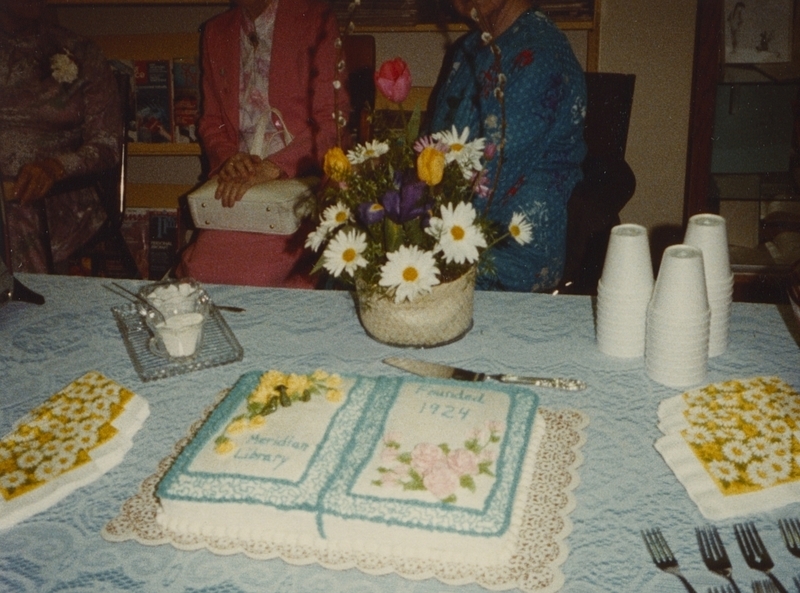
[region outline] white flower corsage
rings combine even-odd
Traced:
[[[79,70],[77,64],[72,55],[68,50],[64,49],[63,53],[53,55],[50,59],[50,64],[53,78],[60,83],[72,83],[77,79]]]

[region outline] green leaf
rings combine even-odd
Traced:
[[[410,481],[403,484],[403,489],[406,490],[422,491],[426,490],[423,481],[422,476],[412,469],[408,474],[411,479]]]
[[[452,495],[442,500],[441,502],[447,504],[452,504],[456,503],[457,499],[456,495]]]
[[[465,448],[470,451],[474,453],[480,453],[480,447],[478,441],[475,439],[471,439],[465,442]]]
[[[471,491],[475,493],[476,487],[474,480],[471,476],[467,475],[463,475],[460,479],[460,483],[461,487],[465,488]]]
[[[479,469],[479,474],[487,475],[493,477],[495,477],[494,476],[493,472],[489,469],[491,465],[491,462],[486,461],[488,462],[483,462],[479,463],[478,467]]]
[[[402,245],[403,239],[402,227],[388,218],[384,218],[384,235],[385,247],[387,254],[395,251]]]
[[[410,452],[406,452],[399,455],[398,454],[397,460],[402,463],[406,464],[410,464],[412,458]]]
[[[418,100],[409,120],[408,121],[406,133],[406,139],[409,145],[413,146],[413,143],[418,139],[421,122],[421,108]]]
[[[441,443],[440,445],[439,443],[439,447],[445,454],[445,455],[449,454],[450,450],[449,445],[445,443]]]

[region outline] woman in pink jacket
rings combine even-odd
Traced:
[[[199,129],[202,145],[209,162],[210,177],[218,176],[219,184],[216,196],[226,207],[233,207],[251,185],[271,180],[318,174],[325,151],[337,143],[336,111],[349,115],[349,103],[344,87],[334,92],[336,76],[338,26],[328,3],[320,0],[233,0],[234,8],[206,22],[202,39],[203,109]],[[290,236],[202,229],[183,253],[178,272],[179,276],[191,276],[202,282],[270,286],[313,287],[314,283],[308,274],[313,261],[302,247],[309,229],[302,229]]]

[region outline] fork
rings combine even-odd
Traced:
[[[779,527],[787,548],[791,554],[797,557],[800,557],[800,521],[797,519],[779,519]]]
[[[752,586],[753,593],[777,593],[778,589],[772,581],[766,580],[760,581],[753,581]]]
[[[721,538],[715,526],[710,526],[705,528],[696,528],[695,530],[700,551],[702,558],[705,564],[710,571],[723,577],[729,581],[734,593],[741,593],[738,587],[732,577],[732,569],[730,561]]]
[[[707,593],[736,593],[734,588],[729,585],[725,585],[724,587],[712,587],[707,590]]]
[[[678,563],[668,545],[660,530],[656,528],[642,531],[642,536],[653,561],[658,568],[666,573],[671,574],[679,578],[689,593],[697,593],[680,571]]]
[[[753,522],[747,523],[734,525],[734,530],[736,538],[742,553],[749,567],[765,573],[776,587],[780,593],[789,593],[776,577],[771,573],[771,569],[774,568],[774,564],[763,543]]]

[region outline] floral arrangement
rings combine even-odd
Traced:
[[[50,59],[50,65],[53,78],[59,83],[68,84],[72,83],[77,79],[79,71],[78,66],[73,56],[70,51],[64,48],[63,53],[54,54]]]
[[[443,503],[456,503],[459,489],[475,492],[477,487],[475,478],[479,476],[495,477],[491,469],[496,459],[497,451],[489,446],[500,442],[504,427],[502,423],[491,421],[482,427],[474,429],[465,441],[463,447],[453,448],[446,444],[419,443],[410,450],[403,451],[401,443],[402,438],[399,434],[389,433],[384,438],[384,448],[381,454],[381,465],[377,470],[381,477],[371,482],[375,486],[386,488],[399,488],[405,491],[427,491]]]
[[[343,397],[341,389],[342,381],[339,375],[317,370],[310,374],[299,375],[294,373],[288,374],[275,370],[270,370],[262,375],[257,386],[248,397],[246,412],[233,418],[222,433],[215,441],[215,452],[220,455],[226,455],[234,452],[238,448],[231,436],[250,430],[256,430],[264,426],[268,416],[276,412],[282,407],[289,407],[294,402],[309,402],[314,395],[323,395],[329,403],[340,403]]]
[[[399,106],[403,123],[402,130],[385,129],[373,140],[356,146],[346,153],[339,147],[330,148],[324,159],[325,174],[318,226],[306,239],[306,247],[322,253],[315,270],[326,269],[333,277],[380,292],[399,303],[429,292],[438,284],[457,279],[476,266],[487,249],[510,236],[521,245],[530,242],[532,225],[522,214],[514,214],[505,230],[497,228],[477,212],[472,202],[474,195],[488,197],[490,190],[484,163],[496,155],[497,147],[481,138],[470,139],[470,129],[453,129],[419,137],[419,108],[408,119],[402,105],[411,88],[411,73],[403,59],[396,58],[383,64],[375,74],[376,87],[388,99]]]

